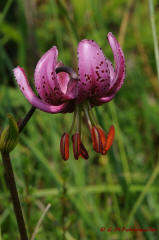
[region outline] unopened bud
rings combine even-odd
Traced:
[[[19,138],[19,129],[16,121],[14,117],[10,114],[8,114],[9,124],[9,126],[4,129],[1,134],[0,139],[0,151],[3,152],[11,152],[16,146],[18,142]]]

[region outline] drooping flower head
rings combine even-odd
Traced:
[[[69,158],[69,136],[75,128],[75,131],[72,137],[74,156],[76,160],[80,156],[88,160],[88,154],[86,149],[82,142],[81,135],[81,114],[84,114],[89,128],[94,150],[98,153],[106,154],[112,144],[115,132],[114,128],[112,125],[108,132],[107,136],[100,126],[96,122],[94,115],[92,111],[92,107],[106,103],[112,100],[123,84],[125,77],[125,61],[123,52],[112,33],[108,33],[107,37],[114,56],[115,69],[112,64],[104,55],[102,51],[96,43],[92,40],[81,40],[78,46],[78,75],[69,67],[65,67],[62,62],[57,62],[58,54],[58,49],[54,46],[41,57],[37,64],[34,76],[35,86],[39,96],[36,96],[30,86],[26,76],[24,70],[19,66],[14,69],[14,74],[21,91],[31,104],[42,111],[52,113],[60,113],[75,112],[70,132],[64,133],[61,139],[60,148],[63,159],[66,160]]]

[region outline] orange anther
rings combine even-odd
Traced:
[[[61,154],[64,160],[68,160],[69,156],[69,134],[68,133],[64,133],[62,137],[61,136],[60,148]]]
[[[106,153],[108,150],[109,150],[113,142],[115,134],[115,129],[113,125],[112,125],[109,130],[106,140],[106,144],[104,149]]]

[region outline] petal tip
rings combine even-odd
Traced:
[[[112,42],[116,41],[117,41],[117,40],[113,34],[114,33],[110,32],[107,34],[107,38],[110,44],[111,44],[111,41],[114,41]]]
[[[19,81],[20,81],[20,77],[21,79],[24,75],[25,77],[25,73],[24,69],[19,66],[17,66],[17,67],[13,69],[13,73],[16,80]]]
[[[83,47],[88,47],[92,46],[93,42],[94,43],[96,44],[94,40],[84,39],[80,41],[78,45],[78,48],[82,46]]]
[[[13,69],[13,73],[15,74],[20,70],[22,69],[20,68],[22,67],[18,66]]]

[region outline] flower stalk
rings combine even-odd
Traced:
[[[19,135],[26,125],[30,119],[36,109],[33,105],[22,121],[20,121],[17,123],[15,119],[12,115],[8,115],[9,121],[9,127],[5,128],[2,132],[0,136],[0,148],[1,154],[6,176],[6,183],[9,189],[12,201],[18,227],[21,239],[22,240],[28,240],[27,232],[24,219],[22,210],[19,198],[17,189],[13,170],[9,153],[10,152],[15,148],[18,142],[19,136]]]
[[[27,231],[25,225],[24,219],[21,206],[20,203],[16,186],[15,179],[12,167],[9,153],[5,152],[1,152],[3,164],[5,169],[7,185],[8,185],[12,200],[17,222],[21,239],[22,240],[28,240]]]
[[[32,106],[29,111],[21,122],[20,120],[18,125],[19,129],[19,133],[21,133],[21,132],[28,122],[32,116],[36,109],[36,107]]]

